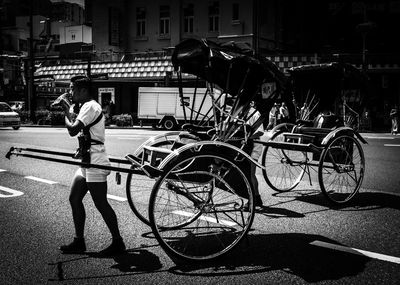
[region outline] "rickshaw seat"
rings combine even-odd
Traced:
[[[185,131],[186,131],[198,137],[200,141],[201,140],[210,140],[211,137],[210,136],[207,132],[214,128],[210,126],[200,126],[187,123],[183,125],[182,126],[182,130]]]
[[[294,133],[298,133],[307,135],[314,136],[316,139],[315,143],[321,142],[323,138],[335,129],[339,127],[344,126],[343,122],[339,116],[332,114],[319,114],[313,121],[305,120],[300,120],[296,121],[299,125],[294,128]],[[312,121],[312,125],[310,125],[311,123]]]

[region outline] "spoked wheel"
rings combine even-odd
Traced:
[[[144,174],[135,174],[129,173],[127,177],[126,188],[126,193],[127,199],[131,209],[138,218],[145,224],[150,226],[149,216],[148,209],[150,197],[151,192],[153,187],[156,180],[148,177]],[[151,146],[171,149],[174,141],[166,140],[164,141],[158,142]]]
[[[150,226],[148,208],[150,197],[151,192],[155,182],[155,179],[150,178],[144,174],[135,174],[129,173],[127,177],[126,188],[126,193],[128,202],[131,209],[138,218],[145,224]]]
[[[267,146],[263,149],[262,158],[262,165],[266,168],[262,170],[264,178],[268,185],[274,190],[280,192],[286,192],[295,188],[300,182],[304,174],[307,161],[307,153],[299,151],[279,149]],[[283,131],[278,131],[270,137],[270,141],[279,142],[283,142],[284,140]]]
[[[231,159],[224,155],[208,152],[184,154],[166,166],[164,174],[157,180],[151,195],[149,212],[152,229],[155,236],[162,247],[171,257],[195,261],[208,260],[221,256],[233,248],[240,242],[250,229],[254,216],[253,192],[249,180],[239,167]]]
[[[351,200],[356,194],[361,186],[364,175],[365,167],[365,163],[364,154],[360,144],[356,138],[348,135],[342,135],[332,140],[323,151],[320,159],[318,173],[319,183],[323,194],[332,202],[336,204],[342,204]]]

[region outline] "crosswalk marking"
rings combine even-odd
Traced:
[[[116,195],[107,194],[107,198],[123,202],[126,201],[127,201],[127,199],[123,197],[115,196]]]
[[[386,261],[394,263],[400,264],[400,258],[392,256],[376,253],[359,249],[349,247],[320,241],[317,240],[310,243],[311,244],[317,246],[323,247],[340,251],[355,254],[366,256],[370,258]]]
[[[9,188],[1,186],[0,187],[0,198],[7,198],[20,196],[24,194],[23,192],[19,191]],[[12,193],[8,195],[6,195],[1,193],[2,191],[5,192]]]
[[[25,178],[36,181],[45,183],[50,184],[57,184],[58,182],[51,181],[51,180],[44,179],[32,176],[25,176]]]

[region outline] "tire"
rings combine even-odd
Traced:
[[[192,261],[202,261],[217,258],[233,249],[245,236],[249,230],[254,218],[254,207],[252,186],[246,176],[236,164],[226,155],[203,151],[182,154],[168,164],[164,169],[164,174],[157,179],[150,197],[149,217],[153,233],[161,246],[170,257]],[[238,186],[243,184],[248,196],[248,200],[237,194]],[[233,183],[229,177],[235,177],[237,182]],[[171,183],[180,188],[170,187]],[[244,207],[248,201],[248,208]],[[187,167],[188,163],[192,167]]]
[[[163,127],[167,130],[172,130],[176,128],[176,123],[171,119],[166,119],[164,122]]]
[[[140,175],[136,174],[129,173],[127,177],[126,186],[126,194],[129,205],[134,214],[138,217],[138,219],[150,227],[148,208],[150,197],[151,192],[155,182],[155,179],[150,178],[143,174]],[[173,143],[172,141],[166,140],[157,143],[151,146],[160,147],[171,148]]]
[[[278,149],[269,146],[263,148],[262,159],[262,163],[263,167],[262,172],[265,180],[272,189],[279,192],[286,192],[295,188],[300,182],[304,174],[307,161],[307,153],[298,151]],[[283,133],[285,132],[280,130],[272,135],[270,141],[280,142],[284,140]]]
[[[19,126],[14,126],[12,128],[15,130],[17,130],[21,127]]]
[[[363,151],[359,142],[355,137],[348,135],[342,135],[333,139],[327,144],[322,153],[320,159],[318,171],[319,184],[322,192],[329,201],[335,204],[343,204],[349,202],[358,192],[361,186],[363,180],[365,169],[365,160]]]
[[[143,174],[140,175],[136,174],[129,173],[127,177],[126,186],[126,194],[129,205],[131,209],[138,219],[150,227],[148,208],[150,196],[155,180],[150,178]]]

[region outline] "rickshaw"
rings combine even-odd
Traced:
[[[322,192],[330,202],[337,205],[349,202],[358,192],[361,186],[365,171],[365,160],[363,150],[360,143],[367,143],[357,131],[357,123],[358,114],[362,109],[363,95],[365,91],[366,77],[358,70],[349,64],[334,62],[321,64],[306,65],[292,68],[289,70],[294,101],[302,109],[295,107],[295,121],[276,126],[272,131],[271,139],[265,146],[262,157],[263,175],[268,185],[273,189],[279,192],[286,192],[295,188],[306,174],[311,185],[316,175]]]
[[[288,82],[286,76],[269,60],[255,56],[248,47],[230,42],[225,44],[218,44],[205,40],[188,39],[177,45],[172,56],[172,61],[179,82],[182,82],[182,74],[187,73],[195,76],[200,88],[194,88],[194,92],[204,90],[204,99],[199,102],[192,97],[184,97],[183,88],[179,87],[181,104],[186,119],[180,131],[152,137],[140,146],[134,153],[125,155],[125,159],[110,159],[114,163],[130,164],[132,168],[109,167],[56,158],[48,156],[39,156],[28,152],[37,152],[52,155],[70,156],[72,154],[43,150],[12,147],[6,156],[16,155],[84,166],[101,168],[128,173],[127,184],[127,198],[132,209],[142,221],[150,225],[155,237],[167,254],[173,258],[195,261],[201,261],[217,258],[227,253],[240,243],[249,231],[255,215],[254,190],[250,180],[250,163],[265,170],[267,168],[250,156],[251,143],[263,144],[269,149],[282,147],[261,140],[252,140],[251,136],[266,119],[269,110],[277,100],[290,101],[292,95],[287,91]],[[257,111],[261,114],[256,121],[249,125],[249,119],[256,115]],[[212,101],[211,108],[205,110],[205,97]],[[340,170],[347,171],[348,165],[344,165]],[[304,149],[299,148],[298,152],[303,153]]]

